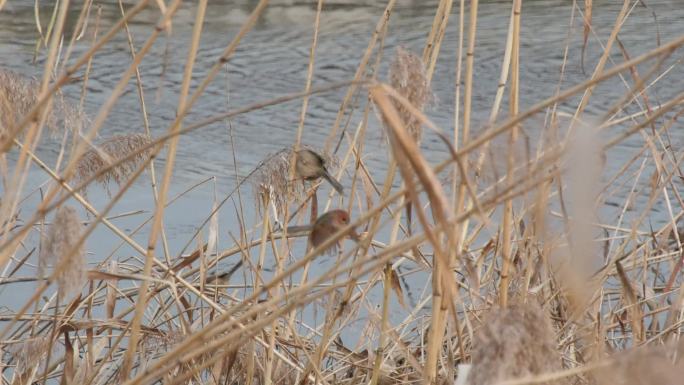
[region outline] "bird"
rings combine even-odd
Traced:
[[[235,272],[242,266],[243,262],[244,261],[240,260],[229,270],[223,273],[210,275],[211,276],[206,277],[205,282],[206,285],[226,285],[229,283],[230,279]]]
[[[312,227],[309,237],[310,242],[313,248],[316,248],[341,230],[349,225],[350,221],[350,217],[347,211],[340,209],[336,209],[327,212],[318,217]],[[348,234],[353,240],[358,240],[359,236],[353,227]],[[339,246],[338,242],[325,252],[334,251]]]
[[[296,161],[295,170],[298,178],[311,181],[322,177],[328,181],[338,193],[343,194],[343,187],[335,178],[331,176],[326,167],[324,158],[314,151],[307,149],[296,151]]]

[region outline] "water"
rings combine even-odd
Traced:
[[[201,181],[206,181],[172,204],[165,214],[165,228],[172,256],[178,254],[188,242],[191,250],[198,244],[190,238],[208,216],[215,198],[220,200],[237,185],[238,175],[246,176],[266,155],[294,142],[302,101],[297,100],[254,111],[198,130],[181,137],[170,195],[175,196]],[[274,1],[242,42],[228,64],[196,104],[186,122],[190,123],[230,110],[304,90],[315,11],[315,1]],[[570,46],[562,89],[587,79],[581,67],[582,28],[579,14],[571,25],[572,1],[526,0],[522,13],[520,80],[521,110],[554,95],[559,78],[566,38]],[[381,1],[327,1],[322,17],[313,78],[313,87],[351,80],[384,7]],[[176,16],[171,37],[159,39],[140,67],[152,135],[162,135],[174,117],[194,17],[194,4],[186,2]],[[473,124],[475,137],[487,121],[497,86],[510,13],[509,1],[484,1],[480,4],[475,61],[475,87],[473,95]],[[37,35],[31,2],[9,1],[0,15],[0,65],[28,76],[40,76],[45,51],[32,63]],[[680,35],[684,9],[678,0],[650,0],[648,9],[636,5],[619,36],[632,58]],[[201,80],[250,13],[257,1],[210,1],[193,78],[193,88]],[[378,78],[386,79],[389,59],[398,45],[420,53],[433,21],[436,1],[400,1],[392,15]],[[458,28],[458,8],[455,4],[432,83],[436,98],[427,115],[448,132],[453,132],[453,124]],[[131,61],[125,35],[120,34],[94,57],[85,110],[94,117]],[[325,142],[344,94],[344,89],[312,97],[306,118],[303,142],[317,146]],[[101,138],[122,133],[143,132],[142,113],[133,79],[100,131]],[[148,177],[142,178],[112,211],[112,215],[145,209],[144,213],[113,220],[115,224],[129,233],[149,216],[153,203]],[[606,42],[622,2],[598,2],[594,7],[593,23],[595,35],[590,38],[584,67],[590,73],[602,52],[596,39]],[[101,260],[113,253],[113,257],[121,260],[137,254],[130,246],[115,248],[123,242],[101,225],[89,240],[88,249],[94,260]],[[372,116],[364,157],[367,166],[378,173],[375,180],[380,183],[387,164],[386,146],[376,119]],[[626,86],[617,78],[597,86],[584,117],[598,117],[626,93]],[[651,102],[655,105],[684,90],[684,75],[681,66],[677,65],[648,91]],[[609,152],[605,175],[612,175],[643,146],[643,137],[635,135]],[[220,212],[220,250],[233,244],[228,234],[238,235],[235,204],[231,200]],[[159,14],[153,5],[130,24],[136,48],[141,48]],[[631,188],[629,183],[609,198],[601,213],[603,221],[614,224],[622,202]],[[421,147],[429,161],[437,162],[446,158],[448,152],[434,134],[426,134]],[[35,190],[50,179],[44,172],[34,168],[26,185],[27,207],[35,205],[39,197]],[[108,29],[120,16],[115,0],[96,1],[102,12],[101,31]],[[38,150],[39,157],[54,165],[59,147],[59,139],[46,140]],[[648,173],[643,173],[634,206],[638,208],[649,199]],[[543,115],[523,124],[524,131],[534,144],[540,131]],[[654,227],[668,218],[662,202],[657,202],[649,219]],[[97,187],[88,193],[96,208],[103,208],[110,198]],[[90,33],[75,45],[74,58],[90,47]],[[250,189],[243,190],[248,220],[253,221]],[[560,106],[561,111],[572,112],[579,101],[576,96]],[[670,130],[673,147],[681,145],[683,137],[681,130]],[[131,236],[141,245],[147,244],[147,227]],[[615,47],[608,67],[623,61],[621,52]],[[68,86],[66,95],[76,101],[80,86]],[[52,11],[48,2],[41,2],[41,14],[45,20]],[[355,127],[362,117],[358,107],[352,115],[350,127]],[[75,5],[67,29],[70,34],[79,10]],[[233,163],[230,126],[238,164]],[[161,176],[164,153],[155,165]],[[675,52],[668,65],[681,59],[681,52]],[[608,129],[609,137],[619,132],[624,126]],[[624,114],[639,112],[639,108],[633,104]],[[628,86],[634,81],[625,73]],[[28,241],[37,241],[35,232]],[[639,66],[640,74],[648,67]]]

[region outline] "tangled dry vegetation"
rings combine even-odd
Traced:
[[[346,197],[331,193],[333,205],[353,210],[353,225],[363,235],[358,242],[346,242],[335,259],[311,273],[315,253],[304,249],[306,233],[279,231],[273,224],[294,222],[285,216],[318,204],[317,186],[290,180],[289,148],[266,159],[248,178],[278,210],[261,210],[256,225],[240,217],[241,234],[227,248],[217,247],[216,237],[230,238],[217,230],[219,204],[188,244],[198,246],[192,253],[155,247],[164,237],[164,212],[173,201],[168,189],[183,134],[274,103],[313,97],[340,84],[306,91],[219,114],[202,122],[182,122],[194,104],[265,10],[268,2],[261,0],[191,94],[192,70],[184,74],[177,117],[159,137],[141,133],[99,138],[103,122],[135,72],[130,67],[89,125],[66,133],[74,139],[62,141],[59,168],[41,159],[34,150],[47,139],[40,128],[67,120],[71,113],[60,106],[61,88],[78,73],[86,83],[92,55],[110,48],[111,40],[144,10],[166,3],[146,42],[153,45],[172,26],[180,1],[137,1],[110,30],[91,35],[97,40],[77,58],[68,57],[75,39],[61,39],[69,2],[57,1],[53,30],[45,38],[44,74],[58,74],[40,81],[20,81],[15,73],[0,72],[0,128],[5,146],[0,165],[3,186],[0,204],[0,297],[0,347],[3,384],[351,384],[620,384],[681,383],[683,345],[680,341],[683,320],[682,245],[678,227],[684,206],[680,196],[682,151],[670,142],[684,104],[684,94],[677,90],[654,106],[648,96],[652,85],[667,82],[666,73],[682,69],[672,55],[681,55],[684,36],[662,43],[646,54],[618,61],[611,51],[631,5],[627,0],[613,26],[600,57],[583,83],[561,84],[550,98],[522,110],[519,101],[521,0],[512,1],[509,33],[501,57],[501,77],[487,127],[472,127],[475,57],[481,54],[476,45],[478,2],[439,1],[422,56],[402,48],[383,58],[383,43],[396,1],[388,0],[353,79],[342,85],[348,89],[324,152],[331,153],[354,97],[370,98],[363,114],[353,114],[337,155]],[[454,23],[461,32],[458,54],[454,128],[437,127],[424,110],[446,28]],[[114,205],[147,177],[155,195],[150,217],[139,225],[149,233],[147,245],[138,243],[134,230],[120,228],[108,218]],[[384,181],[364,163],[366,128],[374,125],[386,130],[390,160]],[[586,117],[596,86],[622,75],[626,92],[599,116]],[[130,258],[86,254],[94,229],[105,229],[136,253]],[[52,182],[41,187],[39,207],[24,209],[25,179],[32,170],[41,170]],[[426,162],[419,141],[427,136],[437,136],[449,154],[438,165]],[[616,173],[604,169],[604,158],[629,139],[632,151]],[[103,209],[92,207],[84,191],[98,181],[112,190]],[[582,12],[585,44],[590,36],[592,1],[576,7]],[[208,276],[220,262],[236,267],[220,280]],[[409,232],[402,214],[409,203],[413,206],[414,230]],[[202,25],[208,1],[200,0],[191,8]],[[86,23],[88,0],[72,33],[98,24]],[[187,59],[193,62],[202,35],[193,33]],[[488,164],[493,146],[506,158],[503,165]],[[391,63],[388,78],[371,80],[383,63]],[[616,217],[598,215],[609,200],[619,211]],[[166,158],[158,176],[150,166],[163,150]],[[651,221],[655,207],[665,207],[666,221]],[[531,118],[543,116],[543,126],[532,130]],[[522,152],[524,138],[533,143]],[[639,191],[648,197],[635,203]],[[345,230],[328,242],[338,242]]]

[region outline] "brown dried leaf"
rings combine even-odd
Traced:
[[[393,290],[394,290],[400,304],[404,309],[407,309],[407,306],[404,300],[403,290],[402,289],[399,276],[395,269],[390,269],[391,273],[390,274],[390,283]]]
[[[64,359],[64,371],[62,380],[62,384],[71,384],[74,377],[74,349],[70,339],[68,331],[64,331],[64,340],[65,344],[64,346],[65,350]]]
[[[643,341],[644,339],[642,324],[643,315],[642,314],[642,310],[637,298],[635,291],[630,282],[620,262],[618,260],[616,263],[617,272],[623,288],[624,296],[627,300],[629,316],[632,326],[632,330],[637,342]]]

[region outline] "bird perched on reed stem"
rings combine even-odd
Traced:
[[[346,210],[337,209],[326,212],[317,219],[313,225],[309,238],[311,245],[316,248],[341,230],[348,226],[350,222],[350,217]],[[353,227],[348,234],[352,239],[357,240],[360,238]],[[326,251],[330,251],[336,249],[340,244],[336,244]]]
[[[303,149],[296,152],[296,161],[295,170],[298,178],[306,180],[315,180],[322,177],[328,181],[338,193],[343,194],[343,187],[335,178],[331,176],[326,167],[323,157],[314,151],[307,149]]]

